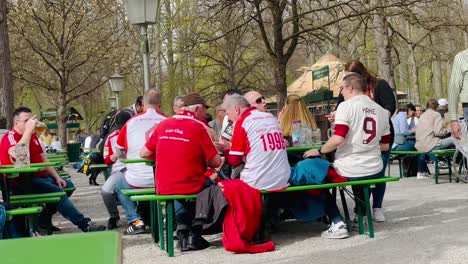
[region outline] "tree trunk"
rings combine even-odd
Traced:
[[[61,95],[58,101],[57,108],[57,120],[56,120],[58,128],[58,136],[62,144],[62,146],[66,147],[66,145],[69,141],[70,140],[75,138],[71,135],[69,135],[68,134],[69,138],[67,138],[67,130],[66,126],[67,120],[67,106],[65,98],[65,96]],[[75,142],[78,143],[80,142]]]
[[[386,80],[393,89],[397,108],[398,106],[398,99],[396,93],[395,87],[394,72],[394,67],[392,59],[392,49],[391,42],[389,38],[389,31],[388,22],[384,13],[384,9],[379,9],[373,18],[374,30],[374,34],[377,52],[377,59],[378,77]],[[377,3],[379,1],[374,1]]]
[[[442,87],[441,68],[441,62],[438,60],[434,59],[432,62],[433,83],[434,87],[434,89],[436,98],[440,98],[443,97]]]
[[[166,29],[167,27],[166,38],[167,44],[166,48],[167,52],[167,73],[168,77],[166,87],[167,90],[165,92],[166,97],[165,104],[163,100],[163,111],[166,113],[172,113],[172,109],[173,101],[172,101],[176,95],[177,91],[176,84],[176,67],[174,58],[174,54],[173,23],[173,17],[172,13],[171,4],[169,0],[165,0],[166,14]]]
[[[413,81],[414,104],[420,104],[420,92],[418,76],[418,69],[417,67],[414,47],[410,44],[408,44],[409,56],[409,60],[411,72],[411,78]]]
[[[275,84],[277,88],[279,97],[277,102],[278,108],[278,112],[281,111],[281,110],[284,105],[286,101],[287,95],[287,85],[286,80],[287,74],[287,61],[282,60],[277,58],[276,62],[275,77]]]
[[[7,123],[7,128],[11,129],[13,122],[14,101],[13,88],[12,75],[10,54],[7,21],[7,0],[0,0],[0,96],[0,117],[5,116]]]

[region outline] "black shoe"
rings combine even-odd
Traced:
[[[48,226],[40,226],[42,225],[38,226],[36,231],[34,232],[36,232],[38,236],[46,236],[51,235],[53,234],[52,229]]]
[[[188,245],[187,245],[190,250],[202,250],[207,248],[210,247],[211,244],[201,236],[190,235],[188,238]]]
[[[142,220],[136,220],[130,224],[127,229],[126,232],[127,235],[134,235],[138,234],[145,233],[145,226]]]
[[[178,242],[176,247],[180,249],[183,252],[191,250],[188,247],[188,230],[179,230],[178,232],[177,230],[177,235],[174,237],[177,237]]]
[[[52,232],[60,232],[61,230],[61,229],[53,225],[51,225],[50,228]]]
[[[110,217],[108,220],[107,224],[107,228],[108,230],[112,230],[118,227],[118,223],[120,219],[120,217]]]
[[[98,225],[94,222],[92,221],[88,221],[87,226],[80,229],[84,232],[91,232],[102,231],[106,230],[106,227],[102,225]]]

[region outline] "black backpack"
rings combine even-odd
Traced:
[[[122,108],[124,109],[120,109],[114,110],[108,113],[105,118],[99,130],[100,130],[100,139],[98,144],[98,148],[103,155],[103,152],[104,146],[108,136],[109,135],[117,129],[116,124],[116,118],[118,114],[122,111],[129,112],[130,116],[134,116],[134,112],[129,108]]]
[[[418,171],[418,155],[403,155],[405,156],[401,157],[402,161],[403,176],[406,177],[412,177],[417,175]]]

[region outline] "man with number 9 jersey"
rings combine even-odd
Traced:
[[[278,120],[272,114],[258,111],[255,107],[251,107],[246,99],[239,95],[233,95],[224,102],[222,107],[226,109],[226,113],[231,121],[235,122],[234,126],[231,149],[225,154],[227,162],[233,166],[237,166],[245,159],[245,166],[240,175],[240,179],[252,187],[261,190],[271,190],[281,188],[287,186],[290,175],[290,168],[287,157],[286,149]]]
[[[383,168],[383,163],[381,157],[381,150],[388,149],[388,145],[390,141],[390,126],[388,120],[388,112],[376,103],[365,94],[365,82],[359,74],[355,73],[344,76],[341,88],[345,101],[338,106],[336,113],[335,120],[334,135],[318,150],[311,150],[305,153],[304,157],[314,156],[329,153],[336,149],[334,167],[340,175],[350,178],[356,178],[369,176],[378,177]]]

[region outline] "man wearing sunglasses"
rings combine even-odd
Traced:
[[[252,107],[254,107],[258,110],[262,112],[267,112],[267,106],[266,101],[264,96],[263,96],[259,93],[255,91],[248,91],[244,96]]]

